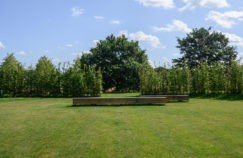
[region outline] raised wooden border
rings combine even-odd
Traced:
[[[73,105],[112,105],[119,104],[117,105],[124,104],[163,104],[169,101],[168,100],[166,97],[123,97],[121,98],[117,97],[113,98],[101,97],[81,97],[79,98],[73,98]]]
[[[169,100],[167,101],[188,101],[189,99],[189,95],[143,95],[143,97],[165,97]]]

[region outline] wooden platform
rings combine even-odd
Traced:
[[[189,99],[189,95],[144,95],[141,97],[165,97],[169,100],[167,101],[188,101]]]
[[[164,104],[168,102],[168,99],[165,97],[129,97],[117,98],[119,97],[114,98],[98,97],[82,97],[78,98],[73,98],[73,105],[110,105],[133,104]]]

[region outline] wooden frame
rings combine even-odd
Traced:
[[[98,97],[82,97],[78,98],[73,98],[73,105],[108,105],[106,104],[110,105],[119,104],[117,105],[124,104],[164,104],[168,102],[168,99],[165,97],[125,97],[121,98],[115,97],[117,98]]]

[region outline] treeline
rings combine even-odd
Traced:
[[[9,54],[0,65],[0,97],[69,97],[92,96],[100,96],[102,92],[102,73],[99,68],[86,66],[82,64],[80,59],[75,60],[74,64],[65,63],[58,66],[54,66],[50,59],[44,56],[40,58],[35,66],[33,67],[24,68],[22,64],[18,61],[16,59],[13,54]],[[169,68],[161,67],[153,69],[152,67],[146,64],[138,68],[139,76],[139,86],[141,94],[188,94],[193,95],[216,94],[230,94],[243,95],[243,65],[234,61],[229,64],[225,64],[217,62],[210,65],[206,63],[201,64],[194,68],[189,69],[187,66],[173,66]]]
[[[78,58],[73,65],[66,63],[57,67],[54,66],[50,59],[44,56],[39,59],[37,64],[33,67],[24,68],[22,64],[18,61],[16,59],[13,54],[9,54],[3,61],[0,66],[0,97],[68,97],[91,96],[100,96],[102,91],[102,78],[101,71],[94,68],[90,68],[89,66],[81,66]]]
[[[170,68],[162,67],[154,69],[148,67],[140,69],[140,90],[142,94],[189,94],[193,95],[216,94],[232,94],[243,95],[243,65],[242,65],[234,61],[230,65],[226,65],[221,63],[215,63],[209,66],[207,63],[200,64],[200,65],[192,69],[190,69],[183,67],[174,66]]]

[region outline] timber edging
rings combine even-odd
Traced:
[[[188,101],[189,99],[189,95],[142,95],[142,97],[165,97],[169,100],[167,101]]]
[[[114,98],[102,97],[82,97],[78,98],[73,98],[73,105],[117,105],[126,104],[124,105],[133,104],[164,104],[168,102],[168,99],[165,97],[121,97],[123,98],[118,97]]]

